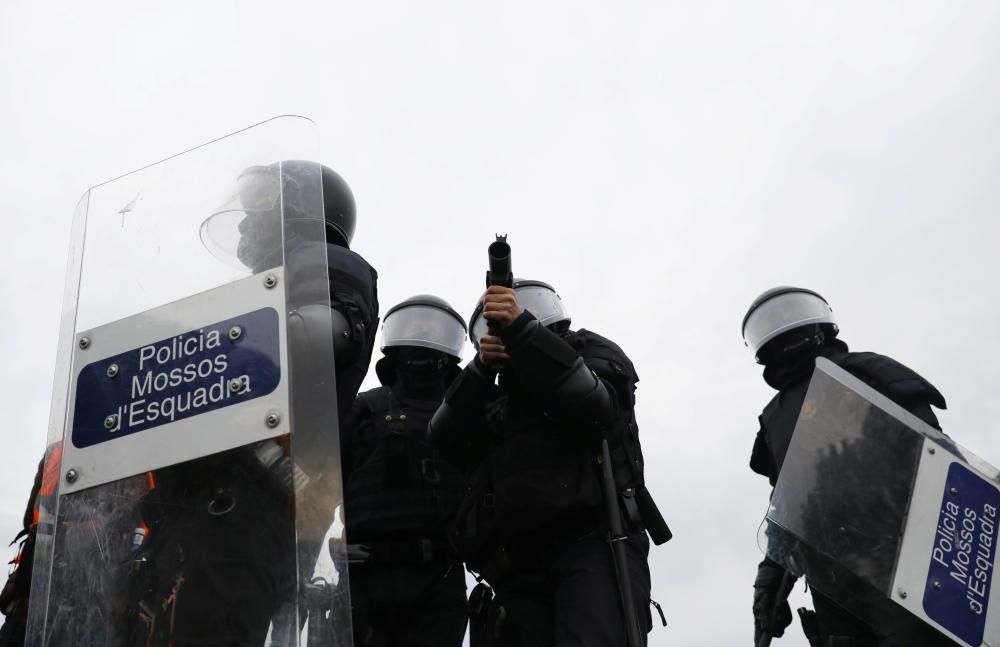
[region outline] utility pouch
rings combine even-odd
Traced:
[[[618,494],[625,523],[629,528],[638,528],[642,523],[641,513],[635,498],[635,490],[632,488],[627,488]]]
[[[473,590],[469,596],[468,603],[470,647],[493,647],[497,644],[502,626],[506,617],[506,609],[495,601],[493,591],[485,582],[480,582]]]
[[[672,533],[666,523],[647,489],[644,487],[636,489],[635,496],[635,500],[640,512],[643,524],[655,545],[661,545],[672,539]]]
[[[495,500],[492,490],[492,481],[489,470],[484,466],[474,476],[469,490],[458,506],[454,522],[449,533],[451,541],[460,558],[465,562],[468,568],[478,573],[487,564],[490,557],[496,548],[495,507]]]

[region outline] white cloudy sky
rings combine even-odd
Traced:
[[[6,233],[0,386],[7,422],[0,434],[5,460],[0,475],[0,537],[13,537],[45,435],[71,219],[78,197],[93,184],[279,113],[306,114],[319,123],[325,161],[346,176],[357,196],[360,221],[354,247],[378,267],[384,307],[419,291],[438,293],[466,313],[481,290],[486,245],[495,231],[510,233],[516,272],[556,284],[579,325],[612,337],[632,356],[641,377],[638,411],[653,490],[677,538],[652,554],[654,598],[662,602],[672,627],[654,632],[651,645],[748,645],[757,530],[769,487],[746,467],[759,410],[771,395],[738,334],[742,312],[757,293],[776,284],[805,284],[829,297],[851,348],[892,354],[931,379],[949,399],[941,422],[956,439],[994,464],[1000,463],[998,372],[1000,311],[996,298],[1000,140],[1000,6],[990,2],[516,3],[105,2],[7,0],[0,7],[0,215]],[[797,628],[784,645],[806,645]]]

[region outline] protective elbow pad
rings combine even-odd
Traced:
[[[337,365],[344,365],[352,360],[359,347],[359,343],[353,334],[350,323],[339,311],[331,308],[331,321],[333,334],[334,344],[335,361]]]
[[[513,366],[523,381],[532,387],[548,391],[564,379],[580,358],[576,351],[557,335],[544,327],[535,319],[530,319],[512,336],[500,333],[512,361]]]
[[[342,314],[326,305],[317,304],[302,306],[289,313],[288,318],[289,335],[294,345],[300,348],[316,349],[317,352],[322,352],[324,348],[330,348],[326,336],[333,332],[332,347],[336,364],[340,366],[350,361],[358,349],[358,345],[352,333],[349,322]]]
[[[432,445],[439,448],[450,444],[457,434],[457,430],[461,428],[463,417],[459,411],[446,400],[436,410],[428,424],[427,432],[428,440]]]
[[[613,408],[612,400],[606,385],[598,379],[574,349],[556,334],[544,327],[536,320],[530,320],[511,340],[505,340],[514,367],[520,379],[531,389],[543,395],[549,406],[561,413],[570,413],[575,418],[585,417],[603,424],[610,419]]]
[[[613,409],[612,399],[605,384],[597,378],[581,358],[577,358],[576,363],[564,379],[556,385],[549,397],[549,404],[553,409],[570,414],[573,418],[586,419],[603,426],[611,421]]]
[[[483,417],[486,403],[489,397],[490,384],[473,360],[453,381],[446,392],[444,400],[432,417],[428,425],[428,439],[431,444],[440,448],[452,442],[461,430]]]

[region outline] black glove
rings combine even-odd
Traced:
[[[775,638],[783,636],[785,629],[792,623],[792,615],[790,607],[787,601],[787,594],[781,590],[781,584],[785,572],[783,568],[769,559],[765,559],[759,566],[754,586],[753,611],[755,627],[754,641],[756,646],[765,631]]]

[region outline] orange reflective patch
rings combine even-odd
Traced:
[[[58,484],[62,453],[62,442],[55,445],[47,457],[44,464],[42,481],[39,493],[40,496],[50,496],[54,495]]]

